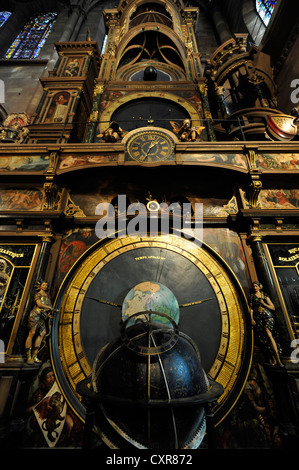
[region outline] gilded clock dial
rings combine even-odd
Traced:
[[[158,130],[152,130],[148,131],[141,131],[135,134],[127,141],[126,148],[127,155],[134,160],[146,163],[156,162],[170,159],[174,154],[174,142],[168,134]]]
[[[61,313],[53,323],[52,353],[57,377],[70,403],[78,414],[84,416],[84,409],[76,392],[76,384],[91,375],[93,362],[101,349],[111,341],[119,336],[124,302],[131,290],[137,285],[149,283],[160,283],[172,292],[179,305],[179,330],[189,336],[195,343],[200,353],[202,364],[208,376],[222,384],[225,390],[218,403],[218,417],[225,412],[232,389],[237,393],[240,388],[240,381],[244,374],[244,358],[248,357],[244,352],[250,343],[251,328],[246,319],[245,307],[236,287],[223,267],[205,248],[175,235],[167,235],[156,237],[132,237],[117,238],[96,244],[68,277],[61,289],[56,304]],[[247,327],[250,332],[247,339]]]

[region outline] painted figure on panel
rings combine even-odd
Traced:
[[[277,332],[275,328],[275,321],[272,313],[275,309],[275,306],[267,294],[263,292],[263,287],[259,282],[255,281],[253,284],[253,294],[251,294],[249,301],[251,320],[252,324],[255,328],[258,340],[260,342],[266,353],[270,354],[273,359],[273,365],[278,365],[283,367],[279,354],[280,354],[280,346],[277,340]]]
[[[39,281],[36,285],[35,304],[29,315],[28,322],[29,333],[25,343],[25,348],[27,359],[27,364],[32,364],[41,362],[37,357],[38,352],[40,348],[42,341],[46,333],[46,319],[50,316],[53,311],[53,308],[48,294],[48,290],[49,286],[47,282],[43,281]],[[32,344],[35,336],[34,346],[32,351]]]
[[[33,386],[31,395],[26,412],[27,417],[25,443],[35,447],[44,446],[46,442],[49,448],[53,447],[79,445],[81,444],[83,428],[82,424],[67,405],[57,384],[52,367],[47,363],[40,371]]]
[[[66,76],[77,76],[79,72],[80,64],[80,63],[82,60],[82,58],[79,62],[79,59],[75,58],[70,58],[65,69],[64,74]]]
[[[70,94],[67,92],[59,92],[54,96],[48,111],[46,118],[46,122],[63,122],[66,116]]]
[[[276,449],[281,448],[283,435],[281,431],[277,415],[275,397],[271,383],[268,378],[262,365],[256,362],[254,357],[251,370],[243,392],[236,406],[224,421],[222,425],[218,428],[220,437],[220,447],[225,448],[240,448],[244,449],[248,448],[255,449]]]

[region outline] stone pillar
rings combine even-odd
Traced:
[[[59,41],[60,42],[64,42],[73,40],[71,38],[73,34],[75,28],[79,20],[82,13],[82,5],[84,2],[84,0],[79,0],[77,3],[72,5],[72,13],[70,18],[66,25],[63,33]]]
[[[232,38],[232,34],[218,4],[217,0],[213,2],[212,2],[211,6],[210,6],[212,19],[218,36],[219,41],[219,45],[220,45]]]

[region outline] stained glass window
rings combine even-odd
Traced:
[[[0,27],[2,26],[11,15],[12,13],[8,11],[0,11]]]
[[[256,9],[259,15],[266,26],[268,25],[275,6],[277,2],[277,0],[256,0]]]
[[[101,51],[101,56],[105,51],[107,42],[108,38],[108,37],[107,33],[104,37],[102,46]]]
[[[37,17],[32,18],[27,22],[6,53],[4,57],[8,59],[33,59],[37,57],[49,34],[57,17],[57,13],[52,13],[42,14]]]

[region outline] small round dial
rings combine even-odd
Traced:
[[[128,139],[126,146],[126,153],[129,158],[138,161],[148,163],[171,159],[174,155],[174,142],[170,136],[164,132],[159,130],[148,130],[135,133],[132,137]]]

